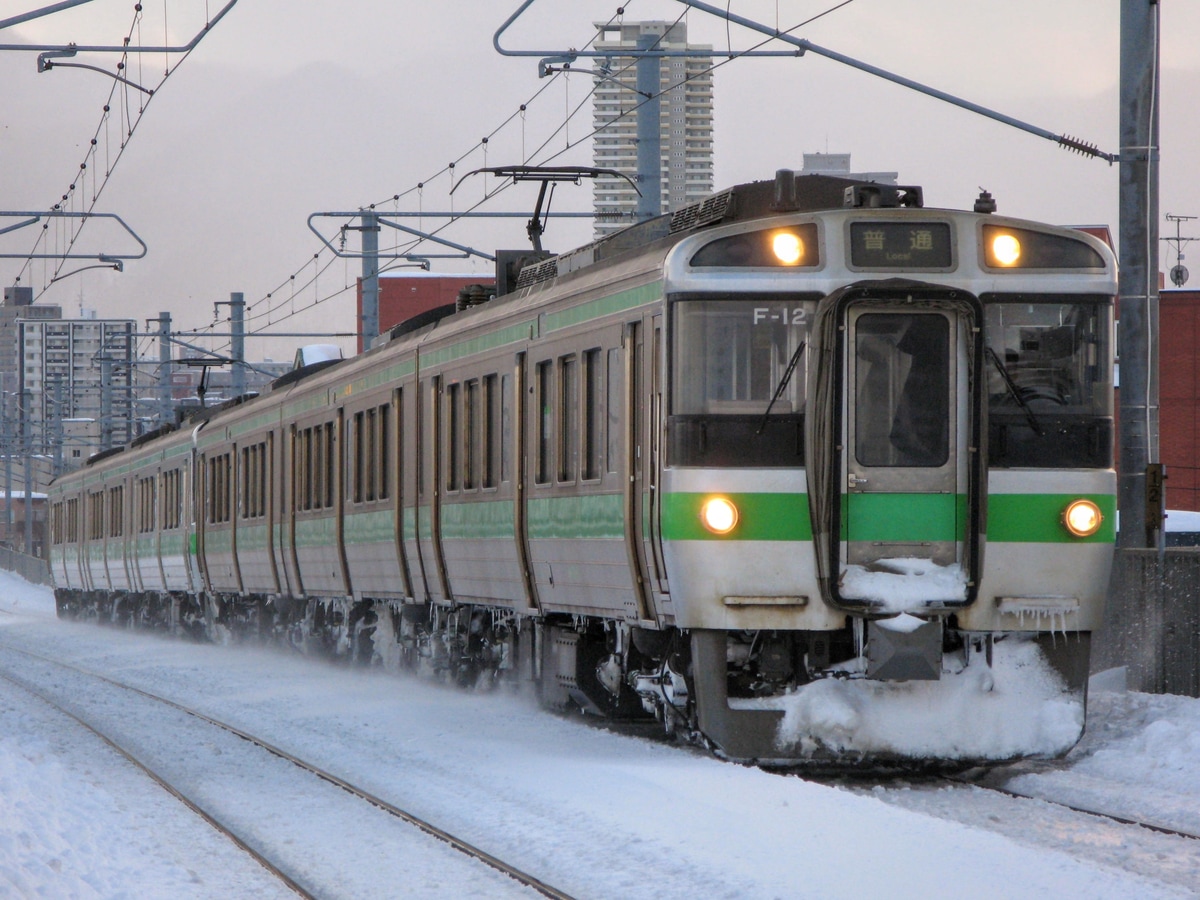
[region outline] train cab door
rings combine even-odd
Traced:
[[[914,285],[902,289],[899,297],[881,296],[877,288],[861,298],[843,298],[838,324],[841,380],[836,402],[841,416],[832,468],[839,489],[832,510],[838,519],[834,588],[843,606],[890,609],[955,608],[973,601],[979,573],[979,525],[983,501],[980,456],[981,373],[980,308],[974,298],[933,286]]]

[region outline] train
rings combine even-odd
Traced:
[[[477,689],[530,683],[543,705],[621,721],[650,721],[729,760],[770,765],[996,760],[1062,755],[1084,731],[1091,632],[1100,626],[1116,534],[1113,409],[1115,259],[1109,245],[1082,230],[1001,216],[987,191],[967,210],[926,208],[921,188],[782,171],[561,253],[498,253],[496,288],[397,325],[356,357],[301,366],[255,396],[234,398],[97,455],[49,487],[50,557],[59,616],[149,624],[217,639],[249,631],[297,648],[420,673]]]

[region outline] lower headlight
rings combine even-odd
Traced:
[[[737,525],[739,516],[737,508],[731,501],[723,497],[712,497],[705,501],[701,508],[701,520],[707,530],[719,535],[725,535],[732,531]]]
[[[1085,499],[1079,499],[1070,503],[1063,512],[1063,524],[1071,534],[1077,537],[1088,537],[1094,535],[1099,529],[1103,520],[1103,516],[1098,506],[1092,501]]]

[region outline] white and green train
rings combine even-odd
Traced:
[[[923,208],[919,190],[783,172],[556,257],[528,261],[510,290],[481,304],[409,321],[354,359],[292,372],[261,396],[230,403],[94,459],[51,487],[52,565],[61,613],[210,629],[253,627],[297,643],[434,672],[473,685],[531,679],[545,704],[622,718],[652,715],[732,759],[766,761],[1005,758],[1064,753],[1082,733],[1090,633],[1100,625],[1114,538],[1112,315],[1117,273],[1110,248],[1085,232],[976,212]]]

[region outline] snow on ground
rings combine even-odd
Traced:
[[[1200,891],[1200,848],[1160,836],[1122,838],[1121,853],[1102,845],[1113,833],[1040,826],[1045,804],[1008,805],[993,814],[994,794],[975,801],[976,790],[941,794],[939,802],[957,807],[916,812],[896,805],[891,787],[863,796],[812,782],[723,763],[692,751],[612,733],[541,712],[523,696],[466,693],[380,673],[357,673],[268,650],[202,645],[55,620],[51,595],[0,571],[0,641],[0,669],[18,665],[4,646],[34,649],[199,707],[323,765],[577,897],[842,897],[957,898],[965,892],[991,897],[1185,897]],[[13,686],[0,681],[0,897],[254,898],[281,895],[254,864],[226,846],[192,814]],[[1078,763],[1106,802],[1144,802],[1143,815],[1172,814],[1170,806],[1200,809],[1200,700],[1130,694],[1097,694]],[[408,896],[403,884],[387,883],[394,896]],[[434,896],[456,896],[449,884]]]

